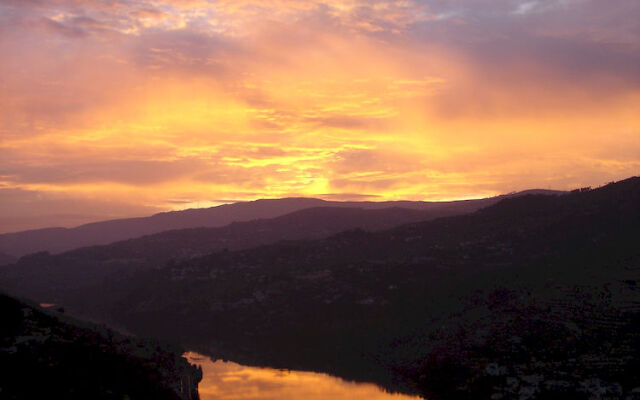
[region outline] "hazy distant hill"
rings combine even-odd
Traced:
[[[14,263],[17,261],[17,258],[4,253],[1,253],[0,251],[0,266],[3,265]]]
[[[69,304],[86,312],[109,311],[111,318],[138,333],[160,335],[192,344],[211,354],[247,363],[327,371],[346,377],[375,380],[389,387],[418,391],[430,398],[520,398],[522,393],[534,393],[533,398],[591,398],[599,393],[611,394],[611,398],[631,398],[640,379],[640,252],[640,178],[633,178],[590,191],[579,191],[563,196],[530,195],[507,199],[475,213],[410,224],[381,232],[347,231],[321,240],[286,242],[244,250],[221,252],[171,265],[167,268],[144,272],[130,279],[79,291]]]
[[[175,229],[203,227],[219,227],[235,222],[272,218],[307,208],[318,207],[338,207],[374,209],[395,207],[444,213],[448,215],[474,211],[478,209],[495,203],[500,197],[484,199],[450,202],[411,202],[407,201],[387,202],[339,202],[308,198],[265,199],[248,202],[242,202],[203,209],[193,209],[162,213],[147,217],[121,219],[92,223],[73,228],[49,228],[10,233],[0,235],[0,252],[16,257],[40,251],[56,253],[87,246],[98,245]]]
[[[0,268],[0,283],[4,288],[20,295],[46,302],[61,302],[74,288],[98,284],[104,279],[125,279],[135,271],[153,268],[163,268],[169,261],[173,263],[222,250],[237,250],[275,243],[284,240],[318,239],[347,230],[358,228],[372,231],[386,229],[410,222],[423,221],[456,213],[456,208],[443,209],[436,211],[413,210],[401,208],[369,209],[334,207],[321,207],[305,209],[271,219],[261,219],[244,222],[236,222],[220,228],[198,228],[173,230],[113,243],[108,245],[81,248],[55,255],[40,253],[24,256],[17,264]]]

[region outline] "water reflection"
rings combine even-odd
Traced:
[[[201,400],[297,400],[301,399],[310,400],[340,400],[344,399],[355,400],[361,399],[374,400],[418,400],[420,397],[386,393],[373,384],[348,382],[326,374],[295,371],[286,371],[268,368],[247,367],[232,362],[214,361],[207,357],[193,352],[184,354],[191,363],[201,365],[203,370],[203,379],[199,386]]]

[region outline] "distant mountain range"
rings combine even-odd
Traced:
[[[161,213],[148,217],[120,219],[91,223],[72,228],[48,228],[0,234],[0,252],[16,258],[35,252],[46,251],[57,253],[81,247],[105,244],[169,230],[205,227],[218,227],[237,222],[273,218],[304,209],[318,207],[335,207],[371,209],[396,208],[429,211],[437,215],[450,215],[471,212],[499,201],[503,196],[474,200],[443,202],[418,202],[404,201],[382,202],[346,202],[328,201],[312,198],[263,199],[249,202],[241,202],[203,209],[191,209]],[[532,192],[554,193],[559,194],[564,192],[536,190]],[[506,196],[525,194],[533,191],[528,191]]]
[[[163,268],[168,262],[174,263],[222,250],[240,250],[271,244],[281,241],[318,239],[356,228],[372,231],[387,229],[404,224],[471,212],[479,207],[495,203],[499,198],[486,199],[456,202],[434,203],[391,202],[387,203],[361,203],[323,202],[333,206],[307,208],[274,218],[237,222],[218,228],[196,228],[172,230],[117,242],[106,245],[85,247],[53,255],[41,252],[22,257],[16,265],[0,270],[0,282],[9,290],[15,289],[20,295],[48,302],[60,303],[72,293],[72,289],[98,284],[107,278],[126,279],[138,270]],[[317,199],[282,199],[267,201],[272,210],[282,210],[284,206],[296,207],[318,203]],[[191,211],[218,213],[226,208],[222,207]],[[253,213],[264,211],[266,207],[248,208]],[[414,208],[379,208],[400,205]],[[260,204],[261,200],[253,203],[239,203],[243,206]],[[354,204],[364,208],[348,208],[344,206]],[[529,191],[508,196],[525,195]],[[182,212],[177,212],[174,216],[180,216]],[[100,228],[98,223],[93,228]]]
[[[430,399],[507,398],[597,398],[632,398],[639,392],[640,367],[640,178],[636,177],[597,188],[576,190],[559,196],[557,192],[529,192],[468,202],[437,203],[439,208],[306,207],[277,217],[230,223],[222,227],[172,230],[105,245],[81,248],[59,254],[37,253],[22,257],[17,263],[0,267],[0,288],[44,302],[59,302],[73,312],[110,321],[139,335],[176,340],[202,353],[247,364],[328,372],[350,379],[374,381],[390,389],[418,393]]]
[[[0,281],[7,290],[15,289],[20,295],[36,299],[47,298],[46,302],[61,303],[76,288],[99,284],[105,279],[128,279],[131,274],[141,270],[164,268],[169,262],[173,264],[217,251],[230,251],[251,248],[286,240],[319,239],[344,231],[357,228],[373,231],[390,228],[407,223],[427,220],[457,212],[459,208],[429,211],[400,208],[370,209],[333,207],[322,207],[305,209],[271,219],[260,219],[244,222],[236,222],[219,228],[197,228],[173,230],[117,242],[108,245],[85,247],[53,255],[42,252],[24,256],[16,264],[0,269]]]
[[[597,189],[577,191],[565,196],[530,195],[507,199],[471,214],[413,223],[378,232],[351,230],[322,239],[284,242],[237,251],[221,251],[141,273],[135,278],[80,290],[72,303],[88,312],[99,309],[138,334],[158,334],[188,343],[212,355],[245,363],[289,368],[322,370],[355,379],[374,380],[390,388],[417,392],[430,399],[521,398],[521,393],[533,393],[533,398],[591,398],[605,392],[616,398],[632,398],[640,381],[640,193],[640,178],[633,178]]]
[[[17,261],[17,258],[13,256],[3,253],[0,252],[0,266],[3,265],[5,265],[13,263]]]
[[[17,264],[3,267],[0,286],[43,300],[58,297],[73,310],[113,321],[138,334],[177,340],[210,355],[249,364],[323,371],[354,379],[372,380],[392,389],[419,393],[431,399],[520,398],[522,393],[533,393],[533,398],[589,398],[605,392],[618,399],[632,396],[640,379],[640,252],[640,178],[633,178],[596,189],[575,191],[563,196],[532,194],[508,198],[472,213],[410,223],[378,231],[352,229],[318,239],[282,241],[256,246],[260,228],[269,236],[284,238],[288,228],[294,236],[305,233],[305,227],[321,235],[346,226],[376,220],[375,227],[384,228],[387,212],[391,221],[415,217],[412,210],[337,210],[317,208],[270,220],[234,224],[200,237],[201,230],[168,232],[130,241],[103,247],[86,248],[55,256],[40,254],[25,257]],[[126,274],[131,264],[112,261],[99,267],[96,261],[118,251],[130,258],[135,250],[146,261],[166,243],[168,248],[184,248],[188,242],[220,246],[224,237],[229,247],[200,257],[188,256]]]

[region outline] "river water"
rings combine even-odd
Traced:
[[[201,365],[203,370],[203,379],[199,386],[200,400],[361,400],[420,400],[421,397],[387,393],[374,384],[349,382],[336,377],[321,373],[281,370],[269,368],[249,367],[231,362],[213,361],[208,357],[190,351],[184,355],[191,363]]]

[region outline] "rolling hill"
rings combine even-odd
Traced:
[[[129,279],[77,290],[67,305],[87,313],[101,313],[139,334],[157,335],[186,343],[211,355],[250,364],[325,371],[353,379],[373,380],[392,389],[421,393],[429,398],[512,397],[528,392],[544,398],[589,398],[598,393],[609,393],[620,399],[635,393],[640,371],[640,295],[638,274],[640,263],[640,178],[633,178],[597,189],[576,191],[564,196],[530,195],[507,199],[471,214],[414,223],[378,232],[351,230],[319,240],[282,242],[238,251],[223,251],[171,264],[167,268],[143,271]]]
[[[81,247],[106,244],[169,230],[203,227],[219,227],[235,222],[273,218],[307,208],[322,207],[337,207],[371,209],[389,208],[393,207],[427,211],[444,215],[450,215],[471,212],[499,201],[502,197],[498,196],[493,198],[447,202],[414,202],[406,201],[384,202],[339,202],[308,198],[263,199],[249,202],[242,202],[203,209],[191,209],[161,213],[148,217],[121,219],[92,223],[73,228],[49,228],[2,234],[0,236],[0,252],[18,258],[27,254],[43,251],[58,253]]]
[[[221,228],[200,228],[173,230],[101,246],[95,246],[77,249],[59,254],[37,253],[22,257],[16,264],[0,268],[0,282],[4,288],[16,294],[50,303],[62,303],[73,289],[100,284],[104,280],[125,279],[136,271],[163,268],[169,262],[173,264],[184,260],[201,256],[217,251],[245,249],[287,240],[318,239],[347,230],[357,228],[372,230],[386,229],[406,223],[432,219],[454,211],[444,210],[437,212],[398,208],[378,209],[360,209],[336,207],[322,207],[305,209],[272,219],[262,219],[245,222],[236,222]]]

